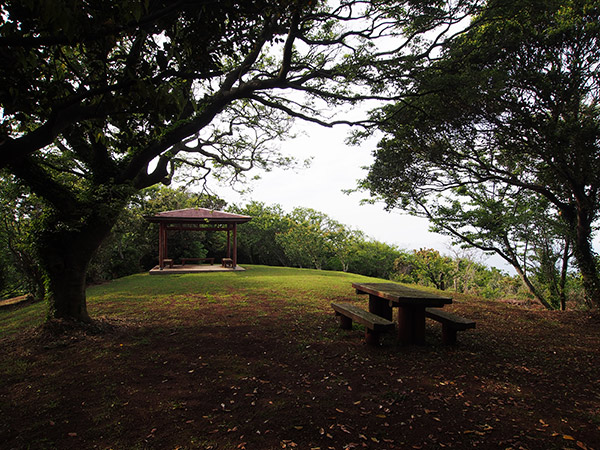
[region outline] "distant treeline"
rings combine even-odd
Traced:
[[[491,299],[508,298],[531,302],[531,296],[518,278],[479,262],[467,250],[450,257],[432,249],[409,251],[371,239],[362,232],[335,221],[324,213],[307,208],[297,208],[287,213],[279,206],[253,202],[243,206],[230,205],[216,197],[196,194],[184,189],[174,189],[158,186],[147,189],[133,199],[123,212],[111,235],[99,249],[88,270],[88,283],[96,283],[148,270],[157,264],[158,246],[158,225],[149,223],[144,217],[162,211],[198,207],[217,209],[252,216],[252,220],[239,226],[238,241],[238,260],[240,264],[257,264],[343,271],[470,294]],[[0,255],[5,263],[0,269],[0,295],[5,298],[31,291],[40,298],[44,291],[44,277],[38,266],[31,242],[35,235],[36,206],[33,198],[21,199],[17,203],[3,206],[12,208],[13,215],[7,214],[0,230]],[[184,257],[225,257],[226,233],[210,232],[169,232],[169,256],[178,259]],[[580,305],[582,296],[580,283],[575,275],[569,278],[569,300],[572,305]]]

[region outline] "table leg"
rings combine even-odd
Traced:
[[[407,307],[398,307],[398,338],[401,344],[408,344],[412,343],[412,337],[413,333],[412,331],[413,323],[412,318],[411,309]]]
[[[375,314],[388,320],[392,320],[393,315],[392,311],[392,307],[389,305],[389,301],[387,300],[371,294],[369,294],[369,311]]]
[[[425,342],[425,308],[405,307],[399,307],[398,316],[398,338],[402,344],[412,344],[423,345]]]
[[[413,308],[413,322],[414,326],[413,329],[413,333],[414,343],[418,345],[425,345],[425,308]]]

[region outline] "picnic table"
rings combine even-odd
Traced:
[[[452,297],[443,297],[423,291],[406,287],[395,283],[351,283],[358,294],[369,294],[369,312],[388,320],[392,321],[392,307],[398,307],[398,324],[397,329],[399,341],[404,344],[417,344],[421,345],[425,343],[425,326],[426,308],[439,307],[452,303]]]

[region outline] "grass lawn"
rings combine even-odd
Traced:
[[[157,276],[135,275],[88,289],[88,311],[102,326],[70,330],[67,323],[41,329],[45,307],[38,303],[0,312],[0,448],[13,449],[327,449],[436,449],[440,448],[539,449],[600,449],[600,315],[596,312],[551,312],[460,296],[447,309],[477,321],[477,328],[459,334],[457,347],[442,345],[440,324],[427,322],[427,346],[399,346],[393,335],[385,336],[380,348],[365,346],[360,326],[350,331],[339,330],[329,302],[352,301],[366,306],[367,298],[353,293],[351,282],[376,280],[352,274],[247,265],[246,272]]]

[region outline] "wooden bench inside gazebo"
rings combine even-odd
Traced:
[[[150,273],[161,273],[207,271],[226,270],[239,270],[237,263],[237,225],[251,220],[250,216],[239,215],[203,208],[190,208],[163,212],[151,216],[146,216],[145,219],[153,223],[159,223],[159,245],[158,266],[151,270]],[[214,265],[215,258],[181,258],[181,265],[176,265],[175,260],[169,256],[167,235],[169,231],[221,231],[227,233],[226,257],[222,258],[221,265]],[[208,266],[191,265],[187,263],[200,263],[207,262]]]

